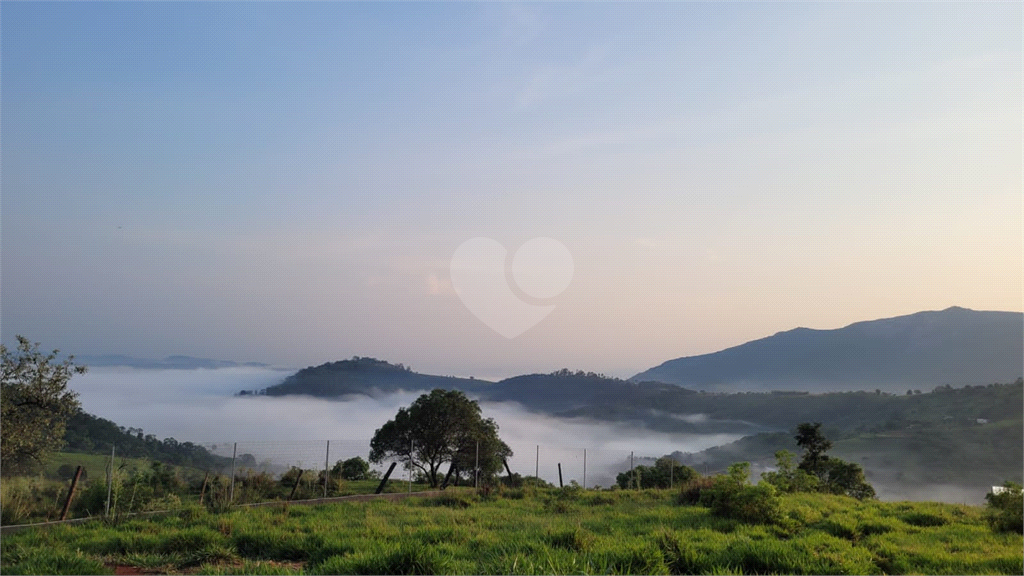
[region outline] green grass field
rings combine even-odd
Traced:
[[[57,477],[57,471],[62,465],[83,466],[87,478],[105,478],[110,461],[110,455],[73,453],[61,452],[53,455],[51,459],[47,462],[43,470],[44,475],[48,477]],[[149,470],[152,460],[139,458],[124,458],[115,456],[114,463],[116,468],[128,473]],[[169,466],[170,469],[193,475],[203,475],[202,471],[195,469],[176,466]]]
[[[452,488],[441,498],[244,509],[214,515],[196,507],[171,515],[27,530],[2,538],[0,565],[4,574],[85,574],[132,570],[136,573],[269,574],[599,574],[725,574],[729,573],[844,574],[1024,574],[1021,534],[994,532],[985,521],[983,507],[930,503],[885,503],[818,494],[793,494],[782,497],[783,521],[764,526],[715,517],[706,507],[677,505],[675,490],[606,491],[503,489],[484,497]]]

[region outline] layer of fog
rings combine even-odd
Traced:
[[[277,397],[234,396],[238,391],[264,388],[282,381],[290,372],[254,367],[184,370],[154,370],[99,366],[72,380],[70,387],[79,393],[83,409],[125,427],[142,428],[146,434],[204,445],[220,455],[250,455],[259,464],[274,470],[293,465],[321,470],[325,463],[355,456],[368,457],[370,437],[402,407],[407,406],[422,392],[408,391],[375,397],[355,396],[339,401],[299,396]],[[651,464],[653,458],[679,451],[692,453],[739,439],[744,426],[736,426],[736,433],[696,434],[669,434],[631,425],[582,419],[558,419],[530,412],[515,403],[481,403],[484,416],[496,419],[502,439],[515,451],[508,463],[512,471],[527,476],[537,474],[557,485],[559,463],[565,485],[574,480],[589,486],[611,486],[618,472],[629,470],[631,455],[634,464]],[[899,482],[882,473],[870,479],[882,500],[931,500],[978,503],[982,492],[967,487]],[[704,414],[677,415],[688,423],[701,424],[710,421]],[[394,478],[406,477],[400,467]],[[763,470],[755,466],[754,479]]]
[[[275,397],[235,395],[238,391],[260,389],[282,381],[290,372],[254,367],[184,370],[157,370],[99,366],[72,380],[72,388],[78,392],[84,410],[126,427],[143,429],[146,434],[204,445],[219,454],[250,454],[259,463],[322,468],[325,462],[355,456],[368,457],[370,437],[402,407],[410,404],[422,391],[405,391],[376,397],[352,396],[337,401],[300,396]],[[654,458],[676,451],[693,452],[737,440],[741,434],[669,434],[635,426],[583,419],[557,419],[528,411],[515,402],[483,402],[483,415],[497,421],[501,438],[514,450],[508,463],[512,470],[525,476],[537,474],[555,484],[560,463],[564,484],[574,480],[589,486],[613,484],[615,473],[629,469],[631,453],[636,464],[643,458]]]

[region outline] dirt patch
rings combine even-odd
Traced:
[[[107,567],[112,568],[114,575],[133,576],[147,574],[147,573],[142,571],[138,568],[133,566],[123,565],[109,565],[108,563]]]
[[[304,562],[290,562],[267,560],[259,560],[257,561],[250,561],[248,567],[259,566],[265,566],[278,567],[297,572],[304,570]],[[225,562],[212,564],[221,568],[228,568],[229,572],[243,574],[242,568],[246,566],[242,561],[235,561],[233,562]],[[177,573],[184,574],[201,574],[200,569],[200,565],[182,570]]]

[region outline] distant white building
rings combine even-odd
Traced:
[[[988,419],[982,418],[977,418],[976,421],[979,424],[986,424],[988,423]]]
[[[1008,488],[1004,486],[993,486],[991,490],[991,494],[997,495],[1005,492],[1009,489]]]

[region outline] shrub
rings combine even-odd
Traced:
[[[343,461],[339,460],[331,470],[332,476],[339,477],[346,480],[354,481],[370,479],[370,467],[368,462],[360,457],[357,456]]]
[[[77,466],[70,464],[63,464],[56,470],[56,475],[58,479],[68,481],[73,478],[77,470]],[[87,479],[87,470],[83,466],[79,480],[81,481]]]
[[[778,471],[762,473],[762,480],[774,486],[777,491],[785,493],[813,492],[818,490],[818,478],[796,467],[793,462],[795,455],[787,450],[780,450],[775,453]]]
[[[714,482],[714,478],[701,476],[692,479],[681,486],[680,491],[677,497],[677,503],[685,505],[694,505],[699,503],[702,494],[713,486]]]
[[[637,466],[631,471],[622,472],[616,476],[616,483],[622,489],[634,488],[649,488],[668,488],[674,485],[686,483],[697,476],[696,471],[689,467],[680,464],[670,457],[662,457],[657,460],[654,466]]]
[[[731,465],[728,474],[715,477],[710,489],[702,490],[699,502],[703,505],[709,507],[715,515],[750,523],[775,523],[781,518],[781,502],[773,486],[765,481],[753,486],[748,484],[749,463],[744,462]]]
[[[1022,490],[1022,485],[1008,480],[1003,486],[1003,490],[999,493],[990,493],[986,495],[987,507],[987,520],[994,530],[1001,532],[1011,532],[1024,533],[1024,496]]]

